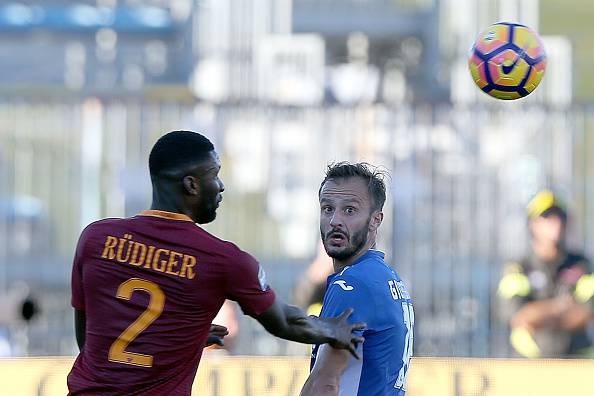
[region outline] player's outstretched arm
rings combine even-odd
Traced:
[[[270,308],[255,318],[261,323],[268,332],[278,337],[297,342],[311,344],[322,344],[327,343],[335,348],[348,350],[354,357],[359,358],[356,352],[356,345],[364,340],[363,337],[353,334],[354,331],[367,327],[362,323],[349,324],[347,320],[353,309],[346,309],[339,317],[325,318],[320,318],[313,316],[307,316],[300,308],[283,303],[276,300]]]
[[[346,351],[335,349],[326,345],[321,345],[318,351],[315,364],[310,374],[301,391],[300,396],[337,396],[339,392],[340,377],[348,365],[349,355]]]

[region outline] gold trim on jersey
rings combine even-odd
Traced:
[[[140,213],[141,216],[149,216],[170,219],[174,220],[187,221],[194,222],[190,217],[184,214],[178,213],[159,210],[145,210]]]

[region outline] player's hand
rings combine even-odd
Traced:
[[[347,349],[356,359],[360,358],[356,351],[358,344],[364,341],[364,338],[353,333],[353,331],[365,329],[367,324],[363,323],[356,323],[350,324],[347,320],[352,313],[354,309],[348,308],[337,317],[325,318],[318,318],[318,320],[328,325],[330,340],[328,343],[334,348],[339,349]]]
[[[221,325],[211,324],[209,332],[206,343],[207,347],[215,344],[220,346],[224,346],[224,336],[228,335],[229,333],[226,327]]]

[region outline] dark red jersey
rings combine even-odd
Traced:
[[[274,293],[266,284],[264,273],[254,258],[231,243],[217,238],[196,225],[185,215],[159,211],[145,211],[140,215],[125,219],[106,219],[91,224],[81,234],[74,259],[72,275],[72,304],[75,309],[86,312],[86,335],[85,344],[68,377],[70,395],[189,395],[211,322],[226,298],[237,301],[245,313],[255,317],[270,307],[275,299]]]

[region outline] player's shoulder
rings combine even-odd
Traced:
[[[83,255],[87,253],[89,247],[97,243],[107,234],[114,229],[114,223],[123,220],[120,218],[105,218],[90,223],[80,233],[77,244],[77,255]]]
[[[221,257],[234,258],[246,254],[238,246],[231,242],[220,238],[205,229],[201,226],[191,221],[181,220],[164,219],[157,216],[148,216],[141,215],[122,220],[124,221],[139,222],[163,222],[176,231],[182,231],[182,233],[174,233],[177,237],[183,239],[180,243],[208,253],[212,257]],[[113,219],[117,224],[117,219]]]
[[[384,260],[384,255],[382,251],[370,250],[363,258],[361,261],[347,268],[343,271],[343,275],[348,276],[353,276],[365,281],[381,280],[386,279],[399,278],[395,271],[390,267],[387,264]]]
[[[567,253],[566,264],[569,266],[581,265],[589,269],[590,265],[590,263],[586,256],[580,252],[572,251],[571,251]]]
[[[506,263],[503,267],[503,274],[499,282],[497,294],[504,299],[510,299],[514,297],[527,297],[532,292],[532,288],[530,280],[527,274],[529,271],[529,264],[528,259],[525,258],[519,261],[511,261]]]
[[[179,220],[163,219],[157,216],[144,216],[140,215],[124,220],[133,222],[138,221],[142,222],[149,221],[161,221],[165,222],[176,230],[183,232],[175,234],[184,240],[179,242],[199,251],[206,252],[210,258],[220,262],[237,261],[244,261],[251,258],[249,254],[240,249],[237,245],[232,242],[222,239],[208,231],[201,226],[191,221]]]
[[[247,252],[243,250],[233,242],[226,240],[214,235],[198,226],[196,226],[196,245],[197,245],[207,248],[211,257],[220,259],[217,261],[225,262],[231,264],[251,264],[257,262],[255,258]]]
[[[529,265],[528,258],[524,258],[520,260],[514,260],[504,263],[503,268],[503,275],[513,274],[518,273],[523,273],[527,272],[527,268]]]
[[[587,258],[584,255],[577,252],[568,252],[565,260],[558,269],[558,275],[557,279],[564,284],[569,285],[577,284],[580,279],[585,276],[589,276],[592,272],[591,265]]]
[[[112,226],[110,225],[121,223],[129,219],[125,218],[115,217],[107,217],[109,218],[105,218],[94,221],[88,224],[85,228],[85,230],[105,226]]]
[[[239,246],[232,242],[221,238],[197,226],[197,229],[204,233],[203,235],[207,238],[208,242],[211,246],[215,247],[217,251],[228,255],[237,256],[242,256],[249,255],[248,253],[242,250]]]
[[[374,290],[378,283],[385,282],[390,279],[394,279],[394,273],[385,263],[379,262],[365,261],[367,262],[360,262],[354,265],[345,268],[341,271],[334,275],[329,286],[338,285],[343,291],[353,291],[364,292]]]
[[[100,232],[106,229],[111,229],[115,226],[120,224],[127,219],[121,218],[111,217],[109,218],[105,218],[91,222],[81,231],[81,238],[87,238],[92,235],[96,233]]]

